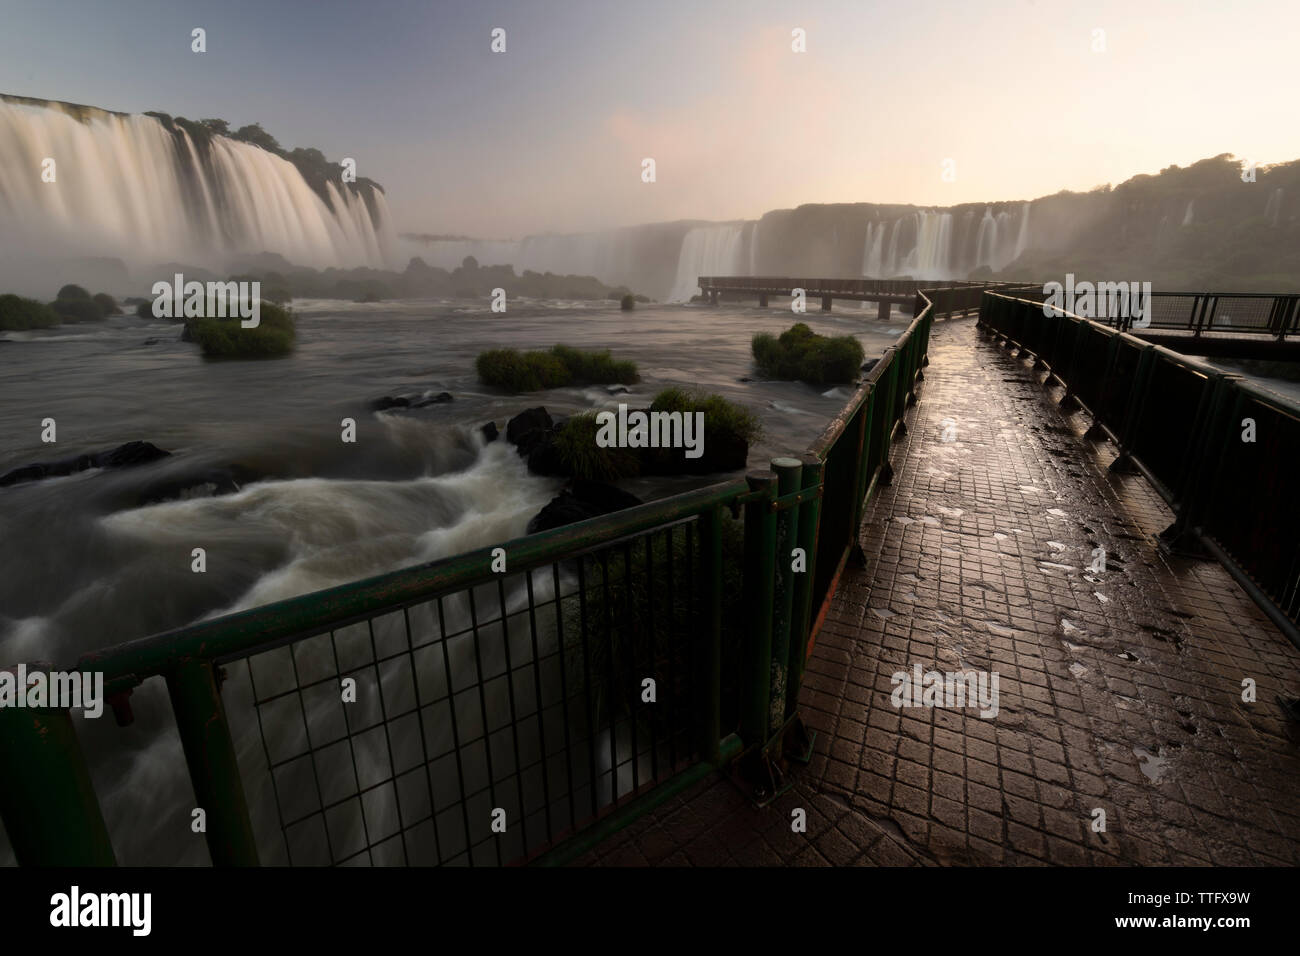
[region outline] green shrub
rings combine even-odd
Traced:
[[[715,437],[732,436],[751,444],[763,435],[761,425],[757,417],[745,406],[730,401],[717,394],[706,394],[693,392],[677,387],[671,387],[658,392],[651,404],[650,411],[679,411],[684,413],[703,412],[706,434],[711,438]]]
[[[517,393],[570,386],[613,383],[632,384],[639,380],[634,362],[613,360],[608,351],[584,352],[560,344],[548,351],[520,352],[514,349],[495,349],[481,353],[476,360],[476,371],[484,384]]]
[[[635,450],[621,447],[600,447],[595,440],[599,429],[594,411],[570,417],[558,431],[555,438],[555,448],[560,460],[576,477],[605,482],[636,476],[640,470],[639,460]]]
[[[84,288],[75,284],[65,284],[58,292],[56,296],[56,300],[89,300],[91,297],[88,291]]]
[[[123,311],[115,300],[111,295],[104,293],[99,293],[94,295],[92,300],[100,307],[102,313],[106,316],[123,314]]]
[[[513,392],[523,392],[562,387],[571,384],[572,377],[566,366],[557,357],[545,352],[534,352],[522,353],[514,349],[495,349],[481,353],[476,360],[476,369],[481,381],[485,384]]]
[[[640,380],[635,363],[627,360],[614,360],[607,350],[585,352],[558,344],[551,349],[551,354],[560,360],[569,371],[574,384],[581,385],[604,384],[620,384],[629,385]]]
[[[36,300],[21,297],[11,294],[0,295],[0,330],[11,331],[50,327],[60,323],[60,316],[48,306]]]
[[[864,356],[861,344],[852,336],[827,337],[816,334],[804,323],[797,323],[777,337],[765,332],[756,334],[752,341],[752,353],[761,372],[768,377],[786,380],[799,380],[816,386],[852,382],[860,371]]]
[[[59,315],[64,322],[79,322],[100,321],[105,317],[100,305],[91,299],[61,298],[50,303],[49,307]]]
[[[217,358],[258,357],[273,357],[285,355],[292,351],[296,335],[293,313],[288,309],[263,301],[260,305],[260,324],[253,328],[243,328],[239,318],[193,318],[186,320],[187,332],[190,339],[200,345],[205,356]],[[215,303],[209,302],[209,309],[215,312]]]

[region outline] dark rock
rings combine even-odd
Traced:
[[[392,408],[421,408],[431,405],[448,403],[454,401],[454,396],[447,392],[442,392],[435,395],[424,393],[414,395],[398,396],[385,396],[373,401],[370,408],[375,411],[380,411]]]
[[[556,528],[594,517],[611,513],[641,504],[641,500],[627,492],[608,484],[580,479],[574,479],[569,486],[547,504],[528,524],[527,533],[531,534]]]
[[[630,391],[627,386],[619,384],[607,386],[607,391],[609,395],[622,394],[626,394]]]
[[[54,462],[29,464],[0,475],[0,486],[7,486],[21,482],[68,475],[92,468],[114,468],[129,467],[148,463],[169,456],[169,452],[160,449],[148,442],[134,441],[103,452],[82,455]]]
[[[494,420],[481,426],[480,430],[484,437],[486,443],[490,443],[496,440],[499,436],[499,431]]]
[[[506,430],[507,441],[516,446],[520,454],[526,456],[538,445],[550,439],[554,426],[554,421],[544,407],[536,407],[520,413],[509,420]]]
[[[686,457],[684,448],[640,449],[641,473],[647,475],[701,475],[742,470],[747,466],[749,443],[735,434],[709,431],[706,424],[702,456],[695,458]]]
[[[861,370],[865,372],[871,370],[880,359],[869,359],[861,365]]]
[[[150,346],[158,344],[162,340],[157,337],[152,337],[143,341],[143,346]]]
[[[448,403],[454,401],[454,397],[451,393],[445,392],[441,392],[436,395],[431,396],[425,395],[421,395],[410,403],[412,408],[424,407],[428,405]]]
[[[543,406],[524,411],[509,420],[506,431],[507,440],[516,446],[517,452],[527,460],[529,470],[536,474],[551,476],[561,476],[569,474],[561,461],[554,441],[565,419],[553,419]]]

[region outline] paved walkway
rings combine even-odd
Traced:
[[[1170,523],[1170,511],[1140,476],[1108,474],[1114,446],[1085,441],[1086,415],[1063,416],[1029,367],[979,336],[971,319],[936,325],[919,405],[908,414],[909,432],[893,450],[897,478],[869,507],[861,533],[868,567],[847,573],[809,664],[800,709],[818,735],[812,764],[797,771],[796,786],[766,810],[754,810],[728,780],[713,776],[610,839],[579,862],[594,865],[1300,864],[1300,763],[1296,731],[1284,721],[1274,695],[1300,687],[1300,654],[1268,621],[1218,564],[1161,555],[1152,537]],[[924,669],[997,671],[1001,709],[995,719],[981,719],[975,710],[893,707],[891,675],[920,663]],[[1107,549],[1106,573],[1089,572],[1094,546]],[[807,810],[807,833],[791,833],[791,810]],[[1257,682],[1257,703],[1242,703],[1243,678]],[[1106,832],[1092,831],[1095,809],[1106,811]],[[952,441],[942,441],[945,418],[956,424]]]

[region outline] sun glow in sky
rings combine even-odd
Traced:
[[[1293,45],[1300,34],[1300,2],[1180,0],[954,0],[766,2],[762,0],[546,0],[177,2],[73,0],[8,0],[0,11],[0,91],[106,107],[261,124],[286,146],[318,146],[332,159],[356,157],[359,173],[385,185],[400,230],[504,238],[681,219],[752,219],[771,209],[818,202],[952,203],[1030,198],[1064,189],[1083,190],[1226,152],[1265,164],[1300,158]],[[190,30],[206,29],[208,52],[190,52]],[[505,54],[488,49],[493,27],[508,31]],[[656,159],[657,183],[640,181],[644,157]],[[806,30],[807,52],[791,50],[793,29]],[[955,162],[955,181],[942,179],[944,159]]]

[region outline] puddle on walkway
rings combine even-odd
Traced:
[[[1062,518],[1068,517],[1067,512],[1057,508],[1050,509],[1047,509],[1046,513],[1055,517]]]
[[[1080,634],[1084,631],[1080,626],[1066,618],[1062,617],[1060,623],[1065,634]]]
[[[1077,678],[1081,678],[1087,672],[1087,668],[1078,662],[1074,662],[1069,667],[1070,672]]]

